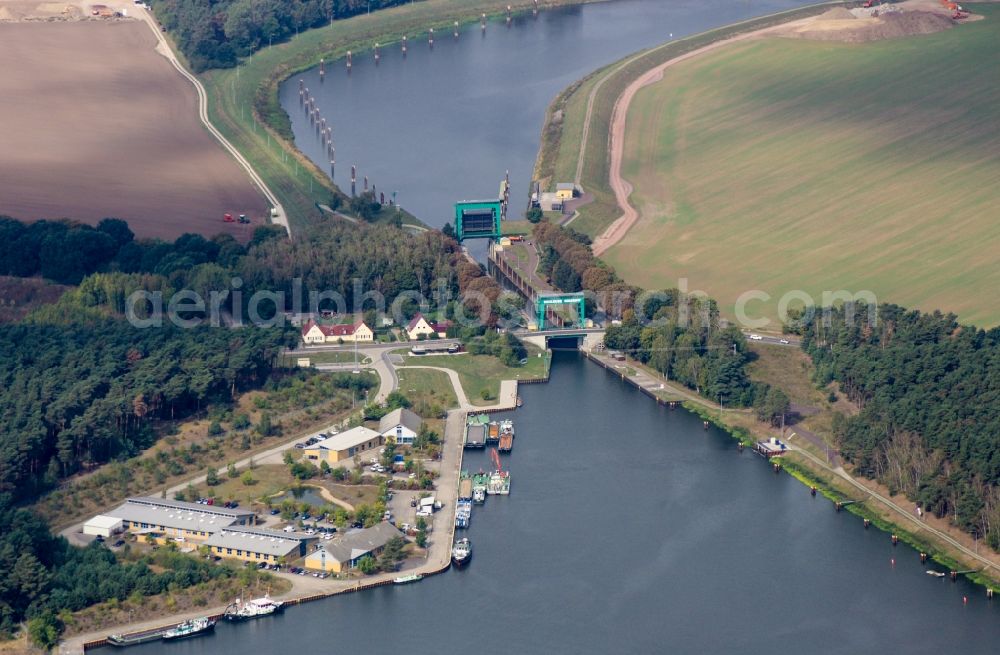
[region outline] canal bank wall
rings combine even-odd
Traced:
[[[859,499],[844,492],[835,485],[834,481],[847,482],[831,470],[821,469],[817,465],[810,467],[794,460],[783,458],[778,462],[772,462],[775,472],[785,471],[809,489],[814,489],[832,502],[836,511],[845,510],[861,518],[865,529],[872,526],[885,533],[887,538],[895,545],[901,542],[912,547],[921,561],[932,560],[948,570],[953,580],[962,575],[972,582],[984,587],[986,595],[991,598],[1000,590],[1000,572],[994,567],[964,563],[947,552],[947,548],[937,545],[896,521],[889,521],[869,506],[869,501],[880,502],[873,492],[864,488],[856,488]],[[701,418],[707,426],[711,424],[729,435],[743,446],[752,446],[759,440],[743,427],[728,424],[715,412],[709,411],[706,407],[684,400],[681,407]],[[586,358],[633,387],[660,405],[675,406],[676,402],[661,398],[634,378],[615,368],[613,364],[585,350]],[[809,456],[799,449],[794,451],[802,454],[805,460]],[[930,526],[920,526],[926,531]]]

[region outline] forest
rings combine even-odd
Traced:
[[[539,223],[534,229],[534,237],[542,247],[540,267],[558,288],[572,292],[584,290],[595,293],[600,308],[612,318],[620,319],[620,325],[609,325],[604,340],[607,347],[625,352],[674,381],[681,383],[708,398],[726,405],[755,406],[761,418],[768,419],[787,411],[787,398],[765,385],[751,382],[744,369],[752,356],[739,329],[735,327],[721,327],[715,300],[686,296],[674,288],[649,295],[621,280],[613,269],[593,255],[587,235],[548,223]],[[589,305],[588,314],[598,308]]]
[[[398,5],[412,0],[152,0],[151,6],[157,18],[173,35],[196,73],[213,68],[228,68],[236,65],[238,57],[244,57],[264,47],[284,41],[303,30],[320,26],[361,13]]]
[[[318,299],[316,309],[354,310],[356,303],[370,309],[384,297],[387,312],[395,300],[406,319],[418,311],[421,295],[432,305],[425,310],[459,308],[448,303],[462,293],[472,294],[465,304],[474,314],[481,311],[486,325],[495,324],[500,287],[481,267],[465,258],[457,242],[435,230],[412,234],[389,225],[351,225],[335,221],[303,231],[294,242],[287,239],[280,228],[258,226],[246,247],[227,234],[209,238],[187,233],[170,242],[157,239],[136,239],[125,221],[105,218],[95,227],[67,220],[26,223],[0,216],[0,275],[27,277],[39,275],[56,283],[78,285],[57,304],[36,314],[36,318],[55,323],[68,315],[126,315],[126,299],[135,291],[160,292],[165,299],[182,290],[193,290],[207,302],[213,290],[224,296],[223,307],[246,317],[248,305],[255,292],[263,292],[265,299],[258,307],[263,318],[271,318],[276,311],[294,310],[297,297],[302,311],[312,310],[310,297]],[[345,302],[338,308],[331,296],[336,292]]]
[[[828,317],[804,316],[802,348],[814,359],[818,384],[836,381],[845,395],[861,409],[857,415],[834,422],[834,432],[842,456],[857,467],[857,472],[886,484],[893,493],[901,492],[925,510],[949,519],[995,549],[1000,548],[1000,403],[1000,329],[985,330],[959,324],[954,314],[924,313],[889,304],[878,305],[876,321],[870,320],[872,307],[859,303],[829,310]]]
[[[268,379],[280,349],[296,336],[277,329],[250,329],[237,331],[210,328],[182,329],[171,326],[155,329],[137,329],[122,320],[107,320],[60,325],[35,322],[0,327],[0,433],[0,493],[9,493],[16,499],[28,498],[81,469],[113,459],[133,455],[154,443],[160,421],[181,419],[214,402],[229,403],[237,392],[262,385]]]
[[[1000,329],[984,330],[958,323],[954,315],[913,311],[891,304],[878,305],[877,321],[869,321],[871,307],[860,303],[831,309],[826,316],[804,316],[803,348],[814,360],[818,384],[836,381],[843,393],[860,408],[858,415],[836,421],[833,428],[842,456],[856,467],[857,472],[886,484],[893,493],[901,492],[927,511],[941,517],[949,517],[956,525],[989,543],[996,550],[1000,545],[1000,336]]]

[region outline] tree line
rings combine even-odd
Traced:
[[[180,48],[196,73],[213,68],[228,68],[236,65],[239,57],[244,57],[264,47],[285,41],[300,31],[329,24],[333,21],[370,11],[403,4],[409,0],[214,0],[152,0],[151,6],[158,19],[174,35]]]
[[[872,307],[861,303],[825,310],[823,315],[803,316],[802,346],[816,364],[816,382],[825,385],[835,380],[844,394],[861,409],[855,417],[839,417],[833,428],[842,457],[855,465],[857,472],[885,483],[893,493],[902,492],[925,510],[950,519],[961,528],[985,539],[993,549],[1000,547],[1000,363],[1000,328],[985,330],[959,323],[953,314],[914,312],[890,303],[877,306],[877,321],[870,321]]]
[[[550,223],[539,223],[533,230],[534,237],[541,250],[540,268],[556,287],[568,292],[589,291],[596,297],[600,308],[619,323],[607,327],[604,342],[609,348],[623,351],[667,377],[688,387],[707,398],[727,405],[754,406],[763,420],[771,420],[787,412],[788,400],[779,390],[771,390],[768,385],[750,381],[745,368],[753,358],[739,329],[733,326],[722,327],[716,302],[710,299],[688,296],[675,289],[668,289],[652,295],[619,279],[614,269],[593,255],[588,236]],[[599,308],[588,302],[588,314]]]

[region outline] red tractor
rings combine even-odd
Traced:
[[[225,213],[223,217],[223,221],[229,223],[235,222],[232,214],[230,213]]]

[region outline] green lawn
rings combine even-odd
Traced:
[[[323,351],[315,352],[300,356],[285,356],[286,364],[294,365],[299,357],[307,357],[312,364],[353,363],[355,360],[355,353],[353,351]],[[357,356],[357,361],[361,364],[367,364],[371,362],[371,358],[360,353]]]
[[[445,410],[459,407],[453,387],[447,374],[440,371],[418,369],[398,370],[399,389],[413,404],[413,410],[425,418],[434,418],[433,412],[428,409],[435,407]]]
[[[528,347],[528,360],[525,365],[513,368],[505,366],[498,358],[492,356],[463,354],[459,355],[409,356],[404,357],[406,366],[431,366],[451,369],[457,372],[464,390],[470,402],[477,405],[489,405],[495,403],[499,393],[501,380],[533,379],[547,376],[549,358],[548,354],[534,347]],[[490,400],[484,400],[481,395],[483,390],[489,391]],[[417,372],[413,371],[401,371],[400,375],[407,375]],[[401,384],[401,389],[405,389],[407,385]]]
[[[630,108],[623,174],[636,187],[631,200],[643,218],[605,257],[626,280],[646,288],[674,287],[681,278],[719,300],[723,313],[732,317],[735,300],[746,290],[761,289],[773,299],[748,306],[751,313],[776,319],[780,295],[802,289],[819,302],[824,291],[872,291],[879,299],[926,310],[944,309],[983,326],[1000,323],[1000,268],[995,264],[1000,225],[995,219],[1000,200],[1000,134],[996,120],[1000,91],[994,72],[1000,69],[1000,7],[978,5],[988,18],[933,35],[859,45],[773,38],[734,45],[667,69],[663,80],[640,91]]]

